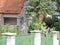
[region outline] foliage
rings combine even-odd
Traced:
[[[3,26],[4,25],[0,24],[0,36],[2,32],[3,34],[3,28],[2,30]]]
[[[52,18],[50,17],[45,17],[44,21],[48,27],[52,28],[54,25],[54,23],[58,21],[58,18],[54,16]]]
[[[52,2],[54,1],[48,0],[29,0],[29,4],[26,6],[26,10],[29,16],[33,17],[32,18],[31,22],[28,28],[29,28],[28,32],[30,32],[32,30],[41,30],[44,35],[45,33],[45,35],[49,32],[50,28],[45,25],[47,24],[43,21],[44,17],[48,14],[50,14],[54,13],[54,12],[56,9],[55,3]]]
[[[44,14],[45,15],[54,13],[55,9],[56,11],[56,6],[54,2],[50,0],[29,0],[29,3],[26,7],[26,11],[27,9],[28,15],[34,16],[32,15],[38,16],[40,14]]]
[[[41,26],[42,34],[44,34],[46,37],[49,32],[50,34],[50,28],[46,26]]]
[[[29,27],[30,30],[41,30],[41,26],[43,22],[37,18],[36,17],[34,18],[33,19]]]
[[[41,18],[37,18],[35,16],[32,20],[31,24],[30,24],[28,32],[30,32],[32,30],[41,30],[43,34],[47,35],[47,33],[48,33],[50,28],[46,26],[46,23],[44,22],[43,21]]]
[[[60,0],[56,0],[57,4],[57,11],[60,12]]]
[[[56,2],[57,9],[55,10],[59,12],[60,12],[60,0],[53,0],[51,1]]]
[[[58,21],[54,23],[55,29],[56,31],[60,31],[60,18]]]
[[[12,26],[8,24],[4,25],[0,24],[0,35],[2,33],[9,32],[19,34],[20,31],[19,28],[15,27],[17,26],[12,27]]]
[[[51,27],[53,25],[52,18],[48,17],[44,19],[45,22],[48,27]]]
[[[58,17],[53,16],[52,18],[48,17],[44,19],[44,21],[48,27],[53,28],[51,27],[55,27],[56,32],[57,31],[60,31],[60,19],[56,18]]]

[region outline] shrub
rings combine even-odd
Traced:
[[[56,31],[60,31],[60,20],[58,20],[58,21],[54,23],[54,26]]]
[[[7,32],[19,34],[20,33],[20,29],[15,26],[12,26],[8,24],[4,25],[0,24],[0,34],[3,33]]]
[[[54,16],[52,18],[48,17],[44,19],[44,23],[45,22],[47,26],[52,28],[54,25],[54,23],[58,21],[58,18]]]

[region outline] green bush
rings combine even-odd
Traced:
[[[9,25],[9,24],[4,25],[0,24],[0,34],[3,33],[7,32],[19,34],[20,33],[20,29],[18,27]]]
[[[52,18],[48,17],[44,19],[45,22],[48,27],[51,27],[53,25]]]
[[[3,34],[4,30],[3,32],[3,26],[4,25],[0,24],[0,36],[2,32]]]
[[[41,30],[41,26],[43,23],[43,21],[35,17],[31,20],[33,21],[30,23],[29,30]]]
[[[54,23],[54,26],[56,31],[60,31],[60,20],[58,20],[58,21]]]
[[[47,26],[51,28],[54,27],[55,27],[56,32],[57,31],[60,31],[60,19],[56,18],[58,17],[53,16],[52,18],[48,17],[44,19],[45,22]]]
[[[52,18],[48,17],[44,19],[44,23],[45,22],[47,26],[52,28],[54,25],[54,23],[58,21],[58,18],[54,16]]]

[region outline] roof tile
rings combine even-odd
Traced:
[[[24,4],[24,0],[0,0],[0,13],[20,13],[23,5]]]

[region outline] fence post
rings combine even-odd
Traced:
[[[7,37],[7,44],[5,45],[15,45],[15,39],[16,33],[2,33],[2,35]]]
[[[35,33],[34,41],[34,45],[41,45],[41,31],[37,30],[35,30],[30,32]]]
[[[53,45],[59,45],[59,43],[58,36],[56,36],[60,33],[57,31],[52,31],[53,33]]]

